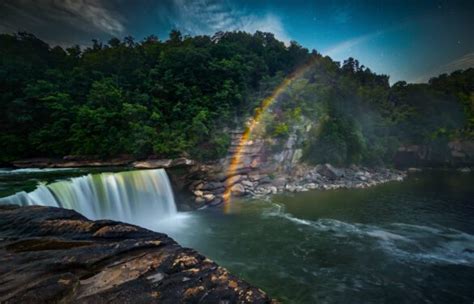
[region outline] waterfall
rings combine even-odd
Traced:
[[[7,197],[0,198],[0,204],[37,205],[60,207],[75,210],[91,219],[110,219],[132,223],[140,225],[151,223],[158,219],[165,218],[177,213],[176,207],[172,190],[168,177],[164,169],[129,171],[117,173],[109,173],[91,174],[45,185],[40,185],[33,191],[28,193],[23,191]]]

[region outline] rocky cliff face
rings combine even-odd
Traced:
[[[343,188],[364,188],[391,181],[399,181],[405,179],[405,172],[380,168],[373,169],[355,166],[348,168],[334,168],[329,164],[323,164],[316,166],[310,166],[300,162],[302,152],[299,148],[301,144],[303,131],[298,137],[297,132],[292,133],[284,140],[275,144],[274,139],[268,139],[256,138],[241,142],[242,132],[234,131],[230,133],[232,140],[228,155],[219,161],[203,165],[196,165],[191,169],[191,173],[184,178],[188,184],[179,190],[188,189],[194,196],[194,202],[190,208],[194,208],[206,205],[216,205],[224,202],[224,192],[229,189],[232,196],[243,196],[260,197],[287,191],[296,192],[318,189],[325,190]],[[233,170],[228,170],[233,157],[236,152],[240,152],[239,161]],[[301,125],[300,129],[309,127],[306,125]],[[278,145],[278,150],[272,149]],[[187,201],[193,201],[192,197]]]
[[[271,299],[262,291],[230,274],[223,268],[191,249],[182,248],[170,238],[163,234],[157,233],[135,226],[112,221],[91,221],[71,210],[47,207],[30,207],[0,206],[0,303],[7,303],[144,303],[270,303]]]
[[[406,145],[399,148],[394,160],[396,165],[401,168],[412,167],[453,167],[472,166],[474,163],[474,141],[464,141],[456,140],[440,146],[420,145]]]

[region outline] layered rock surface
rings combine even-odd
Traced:
[[[182,248],[175,241],[163,234],[157,233],[135,226],[113,221],[91,221],[74,211],[58,208],[34,206],[28,207],[0,206],[0,303],[54,303],[58,302],[79,303],[270,303],[271,299],[262,291],[228,273],[225,269],[191,249]]]

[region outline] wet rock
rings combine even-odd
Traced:
[[[253,183],[252,182],[247,180],[243,180],[241,183],[246,187],[251,188],[249,187],[253,187]]]
[[[278,192],[277,187],[273,186],[271,186],[270,185],[269,190],[271,194],[276,194]]]
[[[223,199],[220,197],[216,197],[216,198],[208,204],[211,206],[216,206],[221,204],[222,202],[223,204]]]
[[[215,189],[214,189],[211,191],[215,194],[221,194],[225,192],[226,188],[222,187]]]
[[[168,168],[188,166],[192,166],[196,164],[197,163],[193,160],[188,159],[184,158],[178,158],[176,159],[152,159],[140,161],[136,161],[132,163],[132,167],[139,169],[149,169],[164,168]]]
[[[285,186],[286,182],[287,184],[287,179],[284,177],[278,177],[272,181],[272,184],[277,187]]]
[[[269,176],[265,176],[263,177],[258,181],[260,185],[261,184],[267,184],[272,183],[272,179]]]
[[[226,179],[225,183],[227,186],[231,186],[235,184],[243,179],[243,175],[236,175],[232,176],[227,179]]]
[[[22,160],[15,161],[11,163],[13,167],[20,168],[59,168],[82,167],[96,167],[119,166],[127,166],[133,162],[133,158],[125,155],[120,157],[104,160],[95,157],[91,158],[83,157],[85,158],[77,158],[73,156],[66,157],[65,159],[41,158],[26,159]]]
[[[318,173],[319,173],[322,175],[331,179],[336,179],[342,176],[342,173],[337,169],[332,166],[333,165],[328,164],[324,164],[322,165],[318,165],[316,169]]]
[[[206,202],[206,200],[202,197],[197,197],[196,196],[195,201],[197,204],[202,204]]]
[[[271,299],[262,291],[239,279],[215,263],[191,249],[183,248],[166,235],[154,232],[135,226],[112,221],[91,221],[71,210],[57,208],[33,206],[28,207],[0,206],[0,278],[0,303],[216,303],[271,303]]]
[[[170,167],[175,167],[188,166],[192,166],[196,164],[197,163],[193,160],[185,158],[179,158],[172,160]]]
[[[195,190],[197,191],[194,191],[194,195],[197,197],[202,197],[203,195],[203,191],[199,190]]]
[[[245,194],[245,189],[243,185],[241,184],[236,184],[231,187],[231,191],[232,195],[237,196],[241,196]]]
[[[203,184],[200,188],[200,190],[204,190],[211,191],[219,188],[223,188],[225,187],[225,183],[219,182],[211,182]]]
[[[170,167],[172,163],[172,159],[161,159],[157,160],[151,160],[137,161],[132,163],[133,168],[143,169],[147,169],[164,168],[168,168]]]
[[[201,182],[198,182],[200,183],[196,183],[198,184],[194,186],[192,184],[191,186],[191,190],[194,189],[199,190],[203,189],[203,188],[205,184]]]
[[[253,174],[249,174],[248,177],[250,181],[254,182],[258,181],[264,177],[264,176],[261,175],[257,173],[251,173]]]
[[[211,193],[203,195],[203,199],[204,198],[206,202],[210,202],[214,200],[215,199],[215,195]]]

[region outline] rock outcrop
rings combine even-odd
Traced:
[[[106,160],[101,160],[100,158],[94,157],[66,156],[61,159],[43,158],[36,158],[14,161],[10,164],[16,168],[69,168],[92,167],[103,167],[124,166],[139,169],[175,168],[178,167],[188,167],[196,164],[195,160],[188,159],[183,157],[174,159],[156,159],[136,160],[130,156],[123,156]]]
[[[102,167],[123,166],[127,166],[133,162],[133,159],[127,156],[114,158],[107,160],[102,160],[98,158],[85,158],[79,157],[67,156],[61,159],[45,158],[36,158],[14,161],[10,164],[16,168],[66,168],[93,167]]]
[[[188,166],[192,166],[196,164],[197,163],[193,160],[185,158],[179,158],[175,159],[164,159],[148,160],[136,161],[132,163],[132,167],[139,169],[147,169],[166,168],[183,167]]]
[[[175,241],[163,234],[157,233],[135,226],[113,221],[90,221],[74,211],[58,208],[34,206],[30,207],[0,206],[0,303],[7,303],[141,303],[271,303],[272,301],[264,292],[228,273],[225,269],[191,249],[182,248]]]
[[[399,147],[394,159],[395,166],[402,168],[415,167],[452,167],[456,168],[473,166],[474,162],[474,141],[465,140],[465,141],[455,140],[443,145],[434,146],[430,145],[406,145]]]
[[[206,204],[216,205],[224,201],[223,197],[227,186],[233,196],[263,197],[274,194],[285,192],[301,192],[315,189],[322,190],[329,190],[345,188],[365,188],[393,181],[402,181],[406,176],[406,172],[387,168],[370,168],[355,166],[351,166],[347,168],[336,168],[328,164],[313,166],[301,164],[294,164],[291,170],[266,173],[258,167],[246,172],[241,169],[234,175],[223,177],[215,172],[225,170],[220,166],[201,166],[199,173],[188,177],[191,181],[195,177],[194,182],[189,183],[189,190],[194,196],[194,205],[192,209],[200,207]]]

